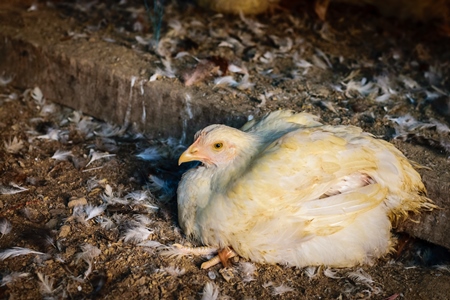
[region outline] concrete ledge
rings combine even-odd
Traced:
[[[130,124],[138,131],[146,133],[150,138],[171,136],[177,138],[192,137],[196,131],[212,123],[227,123],[233,125],[241,124],[246,120],[244,115],[222,101],[217,93],[200,91],[194,87],[188,89],[176,79],[163,79],[153,82],[146,81],[154,71],[152,64],[145,61],[133,50],[97,39],[64,40],[64,34],[69,31],[71,26],[59,18],[57,13],[47,10],[35,13],[11,8],[0,11],[0,16],[3,20],[0,32],[0,70],[5,74],[14,76],[13,85],[23,88],[39,86],[47,99],[68,106],[105,121],[121,125]],[[55,32],[46,29],[55,27],[55,22],[61,31]],[[98,53],[100,47],[103,53]]]
[[[449,167],[449,161],[446,155],[437,155],[431,152],[429,157],[424,157],[423,152],[427,151],[422,147],[399,141],[394,141],[394,144],[410,158],[420,164],[429,167],[418,170],[428,191],[428,195],[440,208],[431,212],[425,212],[417,217],[413,218],[416,222],[409,221],[402,224],[397,230],[406,232],[411,235],[440,245],[450,249],[450,183],[441,178],[447,178],[450,171]]]

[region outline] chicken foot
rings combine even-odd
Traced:
[[[210,255],[214,253],[219,253],[209,260],[201,264],[201,269],[208,269],[220,263],[222,263],[224,267],[229,267],[229,259],[233,257],[237,256],[237,253],[229,247],[224,248],[219,250],[213,247],[194,247],[184,246],[180,244],[173,244],[170,250],[166,249],[165,255],[172,256],[180,256],[187,255],[202,256],[206,256]]]
[[[226,248],[219,250],[217,255],[211,259],[201,264],[201,269],[208,269],[213,266],[216,265],[221,262],[224,267],[229,267],[230,264],[229,261],[230,258],[237,256],[237,253],[229,247],[226,247]]]

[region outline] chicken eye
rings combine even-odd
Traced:
[[[223,148],[223,143],[219,142],[220,143],[215,143],[213,146],[213,147],[215,150],[219,150]]]

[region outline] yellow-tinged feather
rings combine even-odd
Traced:
[[[198,4],[203,7],[208,8],[221,13],[227,13],[238,14],[242,12],[244,14],[259,14],[265,12],[277,4],[280,0],[197,0]]]

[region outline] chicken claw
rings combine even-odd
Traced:
[[[234,257],[238,255],[235,251],[228,247],[227,247],[223,249],[219,251],[218,250],[218,255],[217,255],[211,259],[201,264],[201,269],[207,269],[220,263],[225,267],[226,267],[230,266],[229,259]]]

